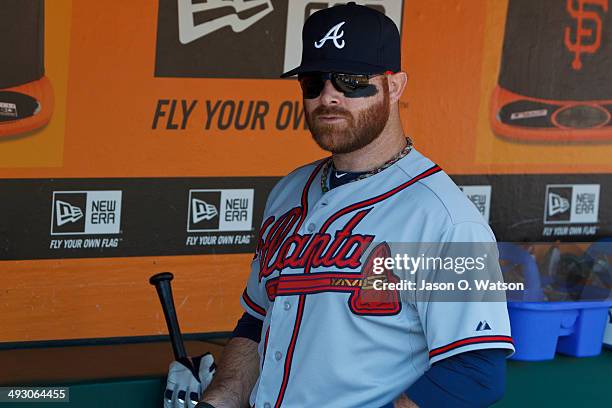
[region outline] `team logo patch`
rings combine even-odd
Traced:
[[[575,21],[575,27],[565,27],[564,36],[564,42],[565,46],[574,56],[572,63],[572,68],[577,71],[581,70],[583,65],[581,55],[588,53],[593,54],[597,52],[601,45],[603,23],[600,14],[591,7],[596,6],[606,14],[608,10],[608,0],[567,0],[566,4],[567,12]],[[573,7],[577,4],[577,8]]]
[[[345,40],[341,38],[344,36],[344,31],[340,31],[345,22],[344,21],[337,24],[328,31],[323,38],[318,41],[314,43],[315,48],[319,49],[323,47],[327,41],[333,41],[334,46],[339,49],[343,49],[346,44]]]
[[[401,309],[401,305],[398,292],[394,290],[375,290],[373,285],[376,280],[386,283],[397,283],[401,280],[394,274],[392,270],[386,268],[382,274],[374,274],[374,258],[391,258],[391,252],[389,247],[386,243],[382,243],[373,249],[366,261],[362,270],[362,284],[360,290],[352,294],[349,300],[350,309],[356,314],[363,315],[390,315],[399,313]]]

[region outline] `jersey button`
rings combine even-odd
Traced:
[[[280,351],[276,351],[274,356],[277,361],[281,360],[282,358],[282,353]]]
[[[309,224],[308,224],[307,228],[308,232],[314,232],[316,228],[315,224],[311,223]]]
[[[289,309],[290,311],[291,305],[290,303],[286,301],[285,303],[284,301],[284,310],[288,311]]]
[[[266,402],[264,405],[264,408],[271,408],[271,404]]]

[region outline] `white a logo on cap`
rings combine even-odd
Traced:
[[[340,32],[340,28],[345,24],[345,20],[330,29],[321,40],[315,41],[314,46],[318,49],[322,48],[326,41],[332,40],[337,49],[342,49],[345,45],[345,40],[339,41],[344,36],[344,31]]]

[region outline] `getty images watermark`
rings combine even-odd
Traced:
[[[361,288],[379,291],[399,291],[403,299],[417,301],[445,301],[452,302],[475,301],[507,301],[507,293],[525,292],[527,288],[525,282],[505,280],[500,266],[497,247],[495,243],[468,242],[470,243],[377,243],[369,247],[370,251],[363,255],[364,274]]]
[[[399,292],[402,299],[414,301],[447,301],[452,302],[475,301],[509,301],[544,302],[612,300],[612,243],[592,243],[584,246],[583,252],[579,251],[580,247],[572,244],[571,248],[565,248],[562,244],[546,243],[531,243],[527,244],[479,242],[455,243],[373,243],[361,257],[362,269],[360,286],[362,290]]]
[[[382,275],[387,270],[392,270],[398,272],[404,272],[414,276],[419,270],[434,271],[447,273],[451,272],[460,275],[471,272],[477,272],[481,275],[487,271],[487,265],[488,253],[475,257],[469,256],[447,257],[422,255],[414,257],[405,253],[389,257],[373,257],[373,272],[378,275]],[[525,285],[521,282],[506,282],[502,280],[484,279],[463,279],[453,282],[445,280],[437,281],[429,281],[422,279],[418,281],[403,279],[398,283],[380,280],[373,280],[373,289],[378,290],[473,290],[493,290],[497,291],[516,290],[525,290]]]

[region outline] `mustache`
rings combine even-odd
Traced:
[[[336,116],[351,117],[350,112],[345,109],[339,107],[331,106],[325,107],[327,106],[318,106],[312,113],[312,117],[325,116]]]

